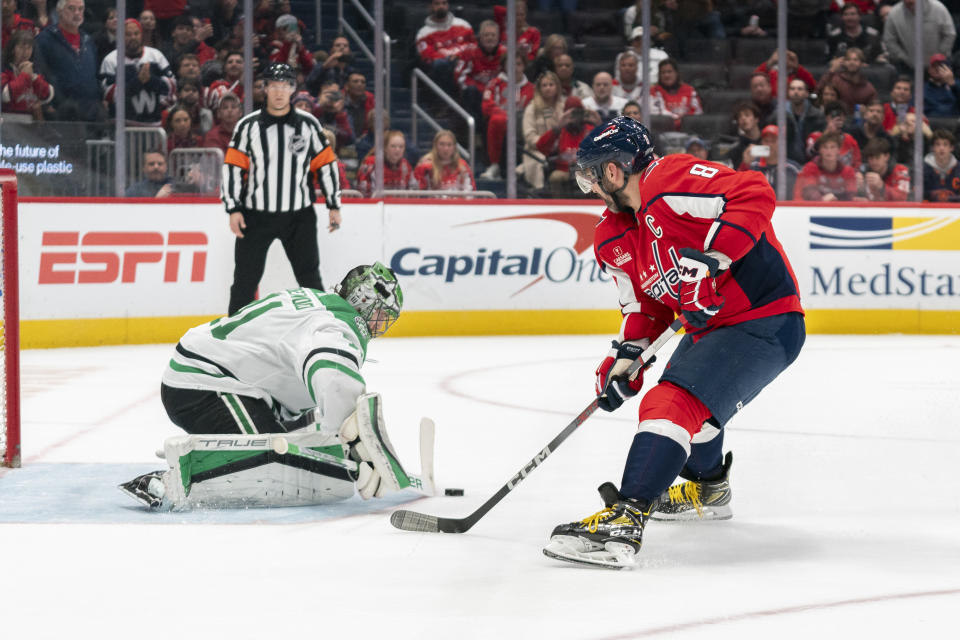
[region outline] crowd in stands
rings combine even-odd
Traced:
[[[570,172],[578,143],[593,127],[621,114],[639,119],[645,98],[661,153],[689,153],[745,171],[761,171],[776,187],[779,134],[777,115],[778,62],[776,48],[776,0],[656,0],[652,1],[648,58],[642,56],[641,1],[596,2],[618,21],[610,25],[579,0],[517,0],[516,95],[508,95],[506,6],[470,6],[469,22],[446,0],[418,0],[430,13],[399,47],[408,47],[416,65],[477,120],[480,146],[472,164],[459,154],[465,133],[442,101],[427,103],[444,127],[423,150],[384,114],[384,189],[468,192],[515,172],[524,195],[578,197]],[[787,198],[806,201],[907,200],[916,181],[922,181],[925,201],[960,202],[956,138],[960,114],[956,29],[960,0],[806,0],[789,2],[785,149]],[[109,124],[116,115],[116,74],[124,73],[126,123],[165,130],[167,146],[144,155],[142,178],[128,193],[162,197],[172,192],[158,157],[180,149],[226,149],[235,123],[243,113],[243,17],[237,0],[180,1],[138,0],[121,26],[115,8],[83,0],[2,0],[2,110],[6,119],[19,122],[62,121]],[[344,170],[342,182],[369,196],[375,189],[373,142],[375,115],[368,77],[344,34],[319,44],[287,0],[257,0],[254,4],[254,72],[276,61],[292,65],[299,79],[293,107],[313,114],[331,134]],[[923,176],[913,176],[916,121],[912,64],[919,43],[924,62]],[[517,167],[506,167],[508,112],[517,117]],[[561,16],[562,31],[545,34],[537,25],[547,11]],[[914,11],[917,1],[924,1],[923,40],[915,43]],[[263,82],[256,79],[250,90],[255,109],[264,103]],[[125,39],[123,70],[116,47],[119,28]]]

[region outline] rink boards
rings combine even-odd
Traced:
[[[448,335],[615,333],[619,327],[616,287],[596,266],[592,249],[593,229],[603,209],[580,201],[542,201],[392,200],[347,202],[340,230],[328,234],[322,209],[318,235],[323,281],[329,289],[354,265],[379,260],[395,270],[405,291],[405,311],[391,332],[393,336]],[[221,203],[212,200],[150,201],[27,200],[20,205],[20,239],[22,344],[27,347],[173,342],[188,328],[225,312],[233,267],[233,241]],[[828,207],[780,205],[773,222],[796,272],[811,333],[956,333],[960,325],[960,211],[947,206],[866,205],[860,203]],[[273,244],[260,294],[296,285],[279,243]]]

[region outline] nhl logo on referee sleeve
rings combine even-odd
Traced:
[[[307,147],[307,142],[305,138],[299,134],[295,134],[290,139],[288,143],[288,150],[292,153],[296,154],[303,153]]]
[[[631,253],[624,251],[620,246],[616,246],[613,248],[614,256],[614,262],[617,267],[621,266],[632,259]]]

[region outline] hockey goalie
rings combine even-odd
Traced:
[[[191,329],[180,340],[162,377],[161,399],[171,421],[190,435],[167,438],[163,452],[170,469],[139,476],[118,488],[152,509],[171,509],[313,505],[345,500],[358,491],[363,499],[381,497],[411,484],[385,432],[380,395],[367,392],[361,372],[369,340],[384,334],[399,316],[404,296],[393,272],[379,262],[352,268],[331,295],[308,287],[282,291],[253,302],[231,315]]]

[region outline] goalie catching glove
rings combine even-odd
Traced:
[[[642,371],[653,362],[653,358],[636,372],[635,376],[631,379],[626,376],[626,372],[630,365],[639,358],[643,351],[650,344],[648,339],[629,341],[621,343],[615,340],[611,344],[611,348],[606,357],[600,364],[596,371],[596,391],[598,398],[598,406],[605,411],[612,412],[621,406],[626,399],[637,394],[643,386]]]
[[[399,461],[394,449],[387,437],[382,416],[382,403],[379,394],[372,393],[361,396],[357,404],[357,410],[346,419],[340,428],[339,435],[344,444],[349,447],[348,456],[358,464],[358,475],[355,480],[356,486],[362,498],[382,497],[388,494],[410,486],[410,480]]]
[[[689,324],[697,328],[704,328],[712,317],[719,312],[725,301],[724,297],[717,292],[716,278],[721,268],[720,257],[729,264],[729,259],[715,251],[717,257],[689,248],[683,248],[678,251],[682,257],[679,262],[681,283],[679,289],[681,311]]]

